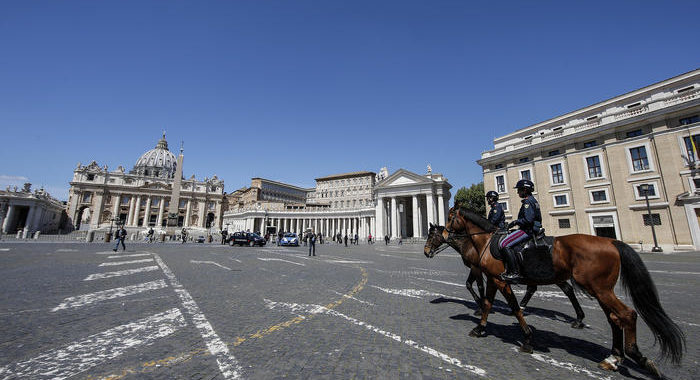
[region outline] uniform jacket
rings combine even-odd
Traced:
[[[498,203],[494,203],[496,204],[492,205],[487,218],[492,224],[500,229],[505,229],[505,215],[502,206]]]
[[[530,195],[521,201],[522,205],[518,214],[518,219],[513,223],[518,225],[521,230],[531,235],[540,231],[542,218],[539,204],[534,196]]]

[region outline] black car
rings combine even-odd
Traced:
[[[262,247],[266,244],[266,240],[255,233],[235,232],[230,237],[229,241],[231,246],[236,245],[244,245],[253,246],[257,245]]]
[[[205,243],[205,237],[201,235],[196,239],[197,244],[198,243]]]

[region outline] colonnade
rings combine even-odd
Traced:
[[[343,236],[354,236],[356,233],[360,238],[365,239],[371,234],[376,237],[375,217],[369,216],[357,216],[323,217],[303,216],[305,217],[276,217],[275,215],[266,217],[246,218],[243,224],[235,223],[229,228],[232,232],[240,229],[265,233],[265,226],[271,226],[276,227],[277,232],[291,232],[299,234],[310,229],[315,233],[319,233],[323,236],[332,237],[339,233]]]
[[[405,237],[413,237],[424,238],[427,231],[429,223],[445,225],[447,212],[447,204],[442,194],[433,195],[431,194],[414,194],[407,196],[379,196],[378,199],[375,213],[377,218],[377,235],[382,236],[387,235],[392,238]],[[407,217],[411,214],[411,218]]]

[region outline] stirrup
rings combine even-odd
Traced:
[[[523,278],[522,277],[519,273],[507,273],[505,272],[500,275],[500,279],[507,282],[512,283],[516,283],[520,282]]]

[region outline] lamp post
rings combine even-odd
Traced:
[[[647,209],[648,220],[651,227],[654,246],[651,251],[654,252],[663,252],[663,250],[658,246],[654,223],[651,212],[648,195],[650,188],[649,184],[643,184],[639,185],[640,192],[642,192],[645,198]]]

